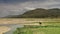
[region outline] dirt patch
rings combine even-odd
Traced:
[[[2,34],[10,30],[11,29],[5,26],[0,26],[0,34]]]

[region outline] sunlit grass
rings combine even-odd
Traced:
[[[60,27],[56,26],[36,26],[34,27],[30,27],[18,28],[17,29],[14,34],[19,34],[17,33],[24,34],[60,34]]]

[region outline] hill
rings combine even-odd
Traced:
[[[56,18],[60,17],[60,9],[56,8],[50,9],[45,9],[39,8],[37,9],[28,11],[21,15],[21,17],[28,18]]]
[[[15,18],[13,17],[18,18],[59,18],[60,16],[60,9],[58,8],[48,9],[36,8],[38,9],[26,11],[24,14],[15,16],[10,16],[12,19],[12,17]]]

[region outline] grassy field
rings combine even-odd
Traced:
[[[59,23],[60,23],[60,18],[0,18],[0,24],[24,24],[29,23],[27,24],[32,23],[43,22],[41,23],[48,22]]]
[[[60,34],[60,18],[0,18],[0,24],[28,24],[28,25],[26,25],[29,27],[20,28],[19,28],[13,33],[15,34]],[[30,27],[31,26],[28,26],[29,24],[30,24],[34,25],[35,24],[39,24],[39,22],[43,23],[39,26]],[[2,31],[3,28],[0,27],[0,29],[3,33],[3,29]],[[4,31],[6,31],[5,29]],[[4,28],[5,28],[5,27],[4,26]],[[7,28],[6,27],[6,29],[7,29]],[[21,33],[21,32],[22,32],[23,33]]]
[[[26,21],[35,21],[32,23],[37,23],[41,22],[42,24],[38,26],[34,25],[26,25],[22,28],[17,28],[17,30],[12,34],[60,34],[60,19],[58,18],[59,19],[53,18],[55,19],[26,19]]]
[[[18,28],[17,29],[14,33],[15,34],[60,34],[60,27],[58,26],[36,26],[34,27],[30,27]]]

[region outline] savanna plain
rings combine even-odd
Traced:
[[[9,31],[10,29],[10,28],[6,26],[2,26],[2,25],[6,25],[10,24],[8,25],[13,24],[11,25],[15,24],[18,24],[23,25],[25,26],[21,28],[17,28],[13,33],[14,34],[60,34],[60,18],[0,18],[0,34],[2,34]],[[41,24],[38,23],[41,22]]]

